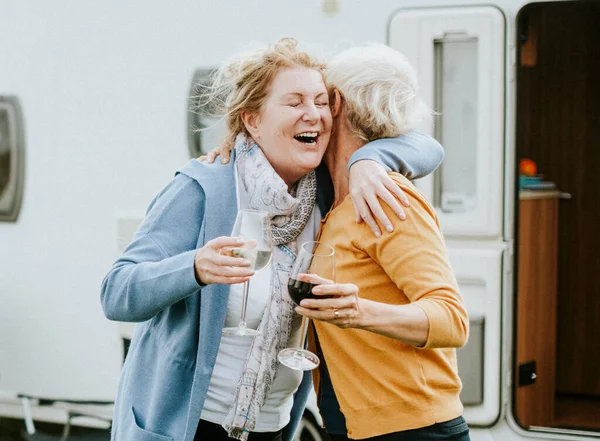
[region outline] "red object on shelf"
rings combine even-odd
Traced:
[[[535,176],[537,173],[537,164],[532,160],[527,158],[523,158],[522,160],[521,158],[520,164],[519,171],[520,169],[520,174],[526,176]]]

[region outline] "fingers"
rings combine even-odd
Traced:
[[[244,283],[250,280],[251,276],[245,277],[238,277],[240,278],[232,277],[225,277],[215,276],[210,283],[217,284],[235,284]]]
[[[410,203],[408,198],[405,193],[388,175],[387,178],[384,182],[384,185],[388,191],[394,195],[405,207],[409,207]],[[392,204],[387,204],[390,205]]]
[[[353,206],[355,213],[355,220],[357,224],[359,224],[363,221],[359,211],[354,203],[353,202]]]
[[[215,283],[226,284],[232,284],[246,282],[254,273],[250,261],[244,258],[230,256],[221,253],[228,248],[239,248],[245,244],[244,240],[240,238],[223,236],[211,240],[203,247],[197,250],[194,259],[194,269],[197,280],[205,284]]]
[[[392,193],[390,188],[386,187],[382,187],[381,191],[378,193],[378,197],[382,200],[394,211],[396,215],[399,219],[404,220],[406,216],[404,211],[398,202],[397,195],[396,193]],[[407,201],[408,201],[406,197],[402,191],[398,186],[394,185],[393,189],[394,188],[398,190]],[[403,204],[405,203],[401,201]]]
[[[303,299],[300,304],[303,308],[319,310],[334,309],[357,308],[358,296],[358,289],[355,285],[349,284],[333,284],[331,285],[320,285],[313,288],[312,293],[317,296],[323,296],[323,298]]]
[[[383,225],[388,232],[393,232],[393,226],[391,222],[385,213],[377,196],[378,195],[369,195],[366,199],[370,212],[376,217],[379,224]]]
[[[245,242],[242,238],[238,237],[221,236],[207,242],[205,246],[210,248],[214,250],[219,250],[225,247],[239,247],[243,246]]]
[[[358,212],[360,217],[369,227],[372,230],[376,237],[381,237],[381,232],[379,227],[374,219],[368,206],[365,200],[362,195],[356,193],[352,195],[352,199],[355,207],[355,211]]]
[[[227,164],[230,160],[230,150],[228,149],[224,149],[220,152],[221,156],[221,163],[223,164]]]
[[[328,310],[336,310],[355,309],[356,302],[353,296],[349,296],[345,297],[336,297],[321,299],[303,299],[300,304],[300,306],[306,309],[313,310],[327,311]]]
[[[358,295],[358,287],[353,284],[332,284],[320,284],[312,288],[312,293],[320,296],[343,296]]]
[[[210,150],[205,157],[205,160],[202,162],[206,162],[210,164],[214,163],[214,162],[216,158],[219,154],[218,150],[214,149],[212,150]]]
[[[216,265],[222,266],[239,267],[249,267],[252,265],[251,261],[245,258],[241,257],[233,257],[225,255],[218,254],[213,257],[212,262]]]
[[[235,278],[238,277],[250,277],[254,274],[254,270],[248,266],[231,266],[221,265],[215,262],[208,262],[206,266],[205,265],[205,270],[211,274],[215,277]],[[237,260],[243,260],[242,258]]]
[[[299,306],[295,309],[298,314],[311,319],[330,323],[342,328],[350,328],[354,327],[358,316],[358,311],[355,309],[328,309],[320,310],[310,309]]]
[[[313,274],[300,273],[297,278],[301,281],[312,283],[316,285],[327,284],[331,284],[335,283],[331,280],[321,277],[317,275]],[[316,286],[313,290],[317,288]]]
[[[328,297],[314,299],[304,299],[295,309],[297,313],[314,320],[329,322],[341,328],[347,328],[356,326],[360,321],[359,299],[358,294],[359,291],[357,286],[352,284],[326,284],[315,286],[312,291],[315,295]]]

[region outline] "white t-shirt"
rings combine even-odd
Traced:
[[[218,354],[210,382],[201,418],[212,423],[222,424],[230,410],[236,388],[252,343],[252,338],[222,335]],[[291,369],[279,364],[275,379],[265,402],[259,413],[254,432],[276,432],[288,424],[293,403],[293,394],[301,383],[303,372]],[[247,326],[252,329],[258,329],[265,308],[270,297],[271,264],[264,269],[256,273],[250,280],[246,318]],[[236,284],[231,286],[225,323],[225,327],[235,327],[239,323],[241,311],[243,284]],[[320,227],[321,216],[319,208],[315,205],[311,217],[303,231],[297,239],[298,247],[305,242],[314,240]],[[238,209],[247,208],[247,197],[242,184],[238,180],[236,167],[236,183],[238,195]],[[298,346],[300,338],[300,320],[296,320],[288,344],[289,348]],[[278,259],[277,254],[283,252],[274,247],[273,260]]]

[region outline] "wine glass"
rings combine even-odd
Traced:
[[[251,268],[258,271],[266,267],[270,263],[272,252],[272,243],[271,220],[269,213],[264,211],[248,210],[240,210],[237,214],[236,220],[232,232],[232,236],[244,239],[245,243],[242,247],[232,248],[227,248],[225,251],[228,256],[245,258],[251,262]],[[240,321],[238,327],[231,327],[223,328],[222,332],[227,335],[244,336],[255,336],[259,334],[259,331],[248,328],[246,322],[246,312],[248,299],[249,281],[245,281],[243,289],[242,304]]]
[[[325,297],[312,294],[312,288],[318,283],[309,276],[314,275],[333,281],[335,276],[334,263],[334,248],[321,242],[311,241],[303,244],[292,269],[288,283],[288,292],[292,300],[299,305],[302,300],[308,298],[323,298]],[[311,370],[317,368],[321,360],[313,353],[304,349],[307,329],[308,319],[303,316],[300,334],[300,347],[284,349],[278,353],[278,360],[284,365],[295,370]]]

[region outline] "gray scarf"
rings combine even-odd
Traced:
[[[296,254],[297,247],[296,239],[304,229],[312,213],[316,198],[316,176],[314,170],[301,178],[292,194],[288,193],[288,187],[271,165],[260,148],[251,138],[239,134],[235,145],[238,174],[248,195],[249,209],[268,211],[272,216],[273,243],[283,252],[273,253],[270,299],[265,309],[259,329],[261,334],[254,338],[228,414],[222,425],[231,437],[242,441],[246,441],[250,432],[254,430],[258,414],[267,397],[276,375],[279,364],[277,360],[278,352],[287,347],[295,316],[294,305],[287,293],[287,283]]]

